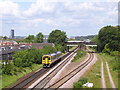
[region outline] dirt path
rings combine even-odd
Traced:
[[[101,62],[101,84],[103,89],[104,87],[104,90],[105,90],[106,86],[106,84],[104,76],[104,71],[103,62]]]
[[[112,78],[108,64],[108,62],[106,62],[106,65],[107,69],[110,82],[112,88],[115,88],[116,88],[116,87]],[[114,89],[114,90],[115,90],[116,89]]]

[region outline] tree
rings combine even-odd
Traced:
[[[107,49],[107,48],[111,50],[112,51],[120,51],[120,44],[118,42],[120,41],[120,37],[118,33],[120,33],[120,29],[117,28],[119,27],[108,26],[106,26],[102,28],[99,32],[98,37],[98,42],[99,40],[98,45],[98,51],[100,52],[104,50],[102,49]],[[106,45],[107,43],[107,47],[105,47]]]
[[[67,37],[66,33],[64,31],[61,31],[61,30],[54,30],[49,34],[49,37],[48,37],[48,42],[50,42],[50,43],[54,43],[57,48],[57,50],[64,52],[66,51],[66,45],[65,45],[65,41],[66,41]],[[60,46],[58,47],[58,46]],[[59,47],[61,47],[59,48]]]
[[[65,32],[60,30],[56,30],[52,31],[49,35],[48,40],[48,42],[53,43],[59,44],[63,45],[63,44],[66,40],[67,37]]]
[[[2,69],[2,73],[8,75],[12,75],[14,71],[14,65],[12,63],[8,62],[5,66],[4,64],[4,68]]]
[[[5,39],[5,40],[9,38],[6,36],[4,36],[3,39]]]
[[[25,38],[25,41],[28,43],[33,43],[35,39],[34,36],[35,35],[29,35],[29,36]]]
[[[34,54],[32,50],[33,49],[26,49],[28,50],[23,50],[15,53],[13,56],[13,61],[15,66],[20,67],[31,67],[32,66],[32,62],[34,62]]]
[[[36,37],[36,43],[42,43],[43,41],[44,36],[41,32],[37,34]]]

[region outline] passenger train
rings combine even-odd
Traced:
[[[44,68],[52,67],[51,66],[51,65],[54,61],[55,63],[55,59],[56,61],[59,57],[59,55],[60,57],[62,53],[59,51],[51,54],[43,55],[42,58],[42,63]]]

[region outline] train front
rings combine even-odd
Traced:
[[[44,68],[50,67],[51,62],[52,64],[51,60],[51,56],[47,55],[43,55],[42,59],[42,63]]]

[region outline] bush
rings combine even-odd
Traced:
[[[73,88],[82,88],[82,85],[88,82],[86,81],[89,79],[85,78],[81,78],[79,81],[73,84]]]
[[[119,56],[120,54],[120,52],[118,51],[112,51],[111,50],[110,55],[115,56]]]
[[[3,66],[5,67],[2,69],[2,74],[10,75],[14,74],[14,65],[11,63],[9,63]]]
[[[32,48],[30,49],[24,50],[17,52],[13,55],[13,62],[15,66],[20,67],[30,67],[30,69],[33,63],[40,64],[42,63],[42,57],[44,54],[48,54],[52,53],[56,51],[55,47],[47,46],[43,47],[45,48],[39,50],[39,49]]]
[[[13,75],[13,74],[17,75],[17,72],[22,72],[22,71],[26,72],[23,67],[29,67],[32,71],[32,65],[33,63],[40,64],[42,63],[42,57],[44,54],[48,54],[52,53],[56,51],[56,48],[54,47],[49,46],[45,46],[44,48],[39,50],[39,49],[32,48],[30,49],[24,50],[17,52],[13,55],[13,63],[11,63],[7,61],[5,62],[9,63],[5,65],[3,64],[2,70],[3,74],[9,75]]]
[[[112,67],[113,71],[120,71],[120,57],[116,56],[112,57],[114,58],[110,58],[112,59],[108,62],[112,63]]]

